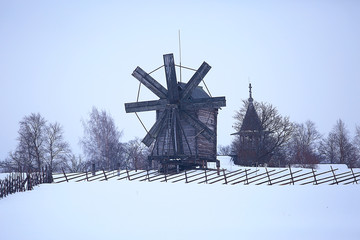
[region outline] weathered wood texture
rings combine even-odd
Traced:
[[[132,75],[159,97],[159,100],[133,103],[125,103],[126,112],[139,112],[156,110],[157,114],[156,121],[143,140],[143,143],[147,146],[153,146],[152,153],[149,159],[155,159],[163,162],[167,160],[173,160],[172,166],[175,161],[194,161],[195,165],[199,165],[196,161],[203,162],[216,160],[217,113],[218,109],[226,105],[225,97],[210,97],[202,88],[199,84],[212,67],[204,61],[186,84],[177,82],[176,72],[174,58],[173,54],[165,54],[163,57],[167,89],[139,67],[135,69]]]
[[[139,112],[157,110],[164,109],[166,105],[169,102],[165,99],[159,99],[161,100],[147,101],[139,102],[125,103],[125,109],[126,113]]]
[[[212,131],[214,132],[215,136],[214,138],[208,139],[206,138],[202,135],[201,134],[197,136],[197,141],[198,153],[199,157],[209,158],[214,159],[216,159],[216,140],[217,130],[216,126],[217,122],[217,109],[199,109],[197,113],[198,119]]]
[[[211,108],[220,108],[226,106],[226,102],[225,97],[215,97],[211,98],[204,98],[194,99],[183,101],[182,101],[180,105],[180,109],[185,110],[193,110]]]
[[[137,67],[134,71],[132,75],[137,79],[143,84],[156,95],[160,98],[167,98],[167,94],[168,92],[164,87],[148,74],[143,70],[139,67]]]
[[[209,71],[211,68],[212,67],[205,62],[203,62],[203,63],[199,68],[194,74],[185,86],[184,90],[183,91],[181,94],[181,99],[183,100],[188,99],[191,95],[192,91],[198,86],[201,81]]]
[[[181,155],[174,147],[175,138],[171,136],[171,122],[172,120],[170,115],[168,115],[161,125],[164,129],[157,137],[152,154],[155,156],[176,156],[184,155],[194,159],[203,159],[216,160],[216,137],[208,138],[202,134],[205,130],[196,128],[185,119],[184,115],[180,115],[181,135],[181,140],[183,147],[183,151]],[[196,111],[192,111],[188,113],[194,118],[201,122],[205,126],[216,136],[217,126],[216,128],[217,120],[217,109],[201,109]],[[157,118],[164,113],[162,111],[157,111]]]
[[[142,141],[145,145],[149,147],[157,138],[162,129],[164,125],[168,114],[167,115],[167,111],[162,111],[160,115],[158,116],[157,114],[157,120],[153,126],[149,131],[145,137]]]
[[[164,60],[165,73],[167,85],[168,93],[168,99],[170,103],[176,103],[179,99],[179,94],[177,82],[175,67],[174,59],[173,54],[167,54],[163,56]]]
[[[3,180],[0,180],[0,199],[5,197],[10,194],[12,194],[18,192],[22,192],[28,190],[32,190],[34,186],[44,183],[49,183],[53,182],[53,180],[52,173],[46,168],[47,169],[42,169],[42,172],[14,173],[8,174],[10,175]]]

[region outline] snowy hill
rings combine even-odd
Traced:
[[[0,213],[1,239],[32,239],[36,240],[49,239],[59,240],[70,239],[184,239],[359,239],[360,233],[358,217],[360,213],[360,192],[359,185],[353,184],[345,185],[289,186],[201,184],[180,182],[175,183],[155,181],[151,182],[129,181],[125,179],[121,181],[112,178],[107,181],[77,182],[65,182],[57,184],[43,184],[31,191],[14,194],[0,200]]]

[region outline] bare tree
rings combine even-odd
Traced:
[[[47,125],[47,121],[39,114],[31,114],[24,117],[19,123],[18,137],[17,139],[18,143],[16,149],[8,154],[10,155],[0,164],[8,171],[40,171],[44,167],[50,167],[50,171],[57,166],[60,162],[66,161],[67,155],[71,152],[68,143],[65,142],[63,138],[63,131],[61,126],[57,123]]]
[[[133,169],[147,169],[151,167],[151,163],[148,159],[148,155],[150,154],[150,149],[143,144],[139,138],[135,138],[134,140],[131,140],[125,144],[124,151],[125,149],[125,162],[124,162],[128,168]]]
[[[332,132],[328,134],[327,138],[323,139],[320,144],[319,149],[320,154],[324,157],[323,158],[322,162],[324,163],[328,163],[332,164],[337,163],[338,153],[337,154],[336,139],[336,135]]]
[[[219,145],[218,148],[218,155],[230,156],[231,154],[231,147],[230,145],[222,146],[224,145]]]
[[[260,162],[270,163],[272,165],[280,163],[283,165],[284,159],[277,159],[284,154],[280,154],[282,148],[288,143],[291,138],[294,127],[292,122],[290,121],[289,117],[285,117],[281,116],[276,108],[272,105],[268,103],[261,102],[261,103],[254,101],[253,103],[261,122],[262,127],[264,131],[265,136],[262,144],[258,147],[256,155]],[[243,100],[243,105],[239,111],[237,111],[234,117],[235,121],[233,127],[236,131],[240,131],[241,126],[247,110],[249,104],[248,100]],[[236,137],[232,144],[232,151],[236,153],[241,148],[240,139],[239,137]]]
[[[360,126],[356,126],[355,132],[355,136],[353,142],[354,147],[356,151],[356,167],[360,167]]]
[[[64,169],[70,172],[77,172],[88,171],[86,170],[90,167],[89,166],[88,162],[84,162],[80,154],[77,158],[73,153],[69,160],[65,162]]]
[[[88,160],[94,163],[101,168],[108,169],[115,169],[122,160],[121,156],[122,146],[120,139],[122,134],[117,128],[112,117],[105,111],[98,111],[97,108],[93,107],[91,112],[87,121],[83,121],[84,133],[84,137],[80,140],[83,150],[84,154]]]
[[[0,169],[5,172],[21,172],[24,168],[25,165],[19,151],[14,151],[9,153],[9,156],[2,161],[0,163]]]
[[[45,145],[44,147],[45,151],[45,161],[49,167],[51,171],[56,169],[59,170],[60,164],[65,164],[70,157],[71,155],[71,151],[68,143],[64,140],[63,135],[63,130],[60,124],[58,123],[53,123],[55,124],[50,123],[46,128]]]
[[[320,147],[320,151],[325,158],[325,162],[341,164],[346,164],[350,167],[355,167],[357,159],[356,152],[356,148],[350,140],[349,133],[343,121],[339,119],[333,129],[329,134],[327,138],[323,140]]]
[[[45,139],[44,136],[46,125],[46,121],[39,113],[37,114],[32,113],[28,116],[25,116],[21,122],[20,120],[20,128],[18,132],[19,136],[17,140],[18,140],[17,155],[21,157],[25,168],[31,168],[35,167],[39,172],[43,166],[44,156],[44,143]]]
[[[320,156],[317,151],[319,144],[320,139],[321,141],[321,134],[317,130],[315,125],[312,121],[308,121],[304,124],[295,124],[294,132],[290,141],[288,145],[289,159],[289,163],[302,165],[303,167],[307,167],[311,166],[320,162]]]

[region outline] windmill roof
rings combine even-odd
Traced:
[[[192,92],[191,97],[192,98],[196,99],[199,98],[208,98],[210,97],[204,90],[201,86],[197,86]],[[184,88],[186,84],[182,82],[179,82],[178,85],[181,89],[185,89]]]

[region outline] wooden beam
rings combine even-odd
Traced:
[[[189,98],[190,97],[193,90],[198,86],[201,81],[205,76],[211,68],[212,67],[205,62],[203,62],[203,63],[199,68],[194,74],[189,81],[185,86],[181,94],[181,100],[185,100]]]
[[[173,104],[173,103],[177,103],[179,99],[179,94],[177,82],[175,67],[174,59],[173,54],[165,54],[167,55],[163,55],[165,71],[166,81],[167,81],[168,97],[169,102]]]
[[[179,111],[180,110],[176,109],[176,116],[177,129],[176,127],[177,133],[176,131],[177,139],[177,145],[178,151],[177,153],[182,155],[183,153],[184,155],[184,148],[182,138],[183,140],[182,135],[184,135],[185,140],[189,148],[190,155],[192,155],[191,149],[186,136],[182,127],[180,117]]]
[[[168,110],[164,110],[161,114],[160,116],[142,141],[146,146],[150,147],[150,146],[154,141],[159,134],[165,120],[168,113]]]
[[[161,100],[147,101],[139,102],[125,103],[125,109],[126,113],[139,112],[140,112],[165,109],[168,102],[166,99],[159,99]]]
[[[133,76],[137,79],[143,84],[156,95],[160,98],[167,98],[167,94],[168,92],[164,87],[148,74],[143,70],[139,67],[137,67],[132,74],[132,76]]]
[[[216,134],[203,123],[202,122],[185,111],[181,111],[186,121],[191,125],[202,135],[207,139],[210,141],[212,141],[216,138]]]
[[[209,108],[214,108],[218,109],[218,108],[226,106],[226,101],[225,97],[215,97],[211,98],[207,98],[191,99],[186,100],[181,102],[180,107],[180,109],[185,110],[193,110]]]

